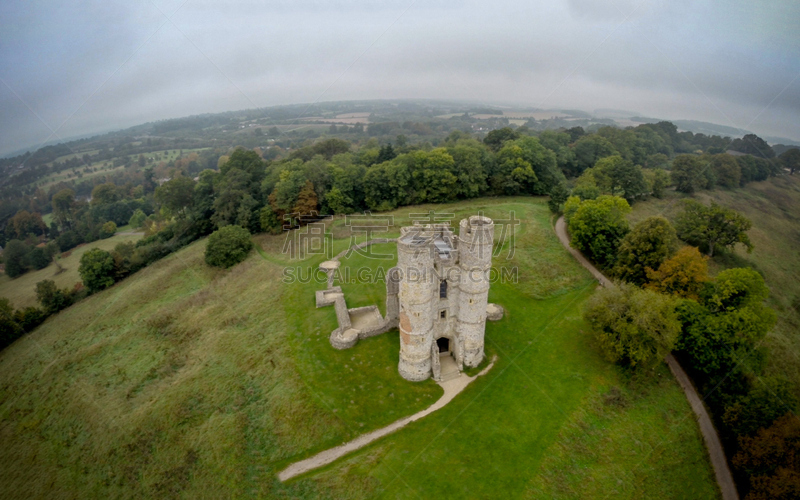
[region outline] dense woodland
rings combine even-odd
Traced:
[[[82,287],[60,290],[47,280],[36,285],[41,307],[15,311],[7,300],[0,303],[0,324],[3,346],[86,294],[98,291],[193,241],[230,225],[252,232],[277,232],[315,220],[319,215],[389,210],[408,205],[445,202],[487,196],[550,195],[550,209],[566,214],[574,244],[626,285],[599,295],[589,315],[611,359],[629,367],[644,366],[674,350],[701,388],[719,387],[709,402],[744,490],[752,489],[757,499],[776,484],[800,493],[800,465],[770,446],[791,447],[800,432],[791,417],[795,404],[785,380],[770,380],[766,389],[755,383],[767,358],[756,346],[774,322],[774,313],[762,304],[768,290],[759,274],[747,269],[725,271],[712,280],[707,274],[705,255],[738,244],[748,246],[749,221],[721,207],[688,203],[675,228],[667,219],[652,218],[630,229],[624,216],[638,199],[663,196],[667,188],[686,193],[712,188],[731,189],[774,176],[793,174],[800,166],[800,149],[781,147],[780,154],[752,133],[736,139],[683,132],[670,122],[647,123],[624,129],[582,118],[529,121],[514,127],[502,118],[473,118],[498,111],[475,109],[447,118],[434,118],[446,110],[410,106],[397,120],[380,122],[374,111],[366,124],[329,124],[321,119],[306,131],[271,124],[276,117],[254,115],[243,121],[227,114],[161,122],[119,134],[42,148],[34,153],[0,160],[6,174],[0,193],[0,237],[6,274],[12,277],[47,266],[73,247],[113,235],[121,225],[145,232],[137,244],[120,244],[114,251],[90,250],[81,261]],[[626,326],[645,316],[657,331],[650,336]],[[691,246],[680,249],[680,239]]]

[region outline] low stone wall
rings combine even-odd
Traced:
[[[378,310],[375,305],[356,308],[348,310],[343,292],[339,286],[333,286],[335,273],[339,266],[340,260],[352,250],[361,250],[373,244],[382,244],[396,242],[396,238],[376,238],[353,246],[339,253],[332,259],[321,264],[320,268],[328,274],[327,289],[316,291],[316,308],[334,305],[339,326],[330,334],[330,344],[337,349],[346,349],[355,345],[359,339],[375,336],[386,332],[398,326],[398,320],[389,315],[381,318],[380,322],[363,329],[353,328],[350,317],[350,313],[356,313],[368,310]]]

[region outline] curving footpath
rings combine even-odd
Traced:
[[[695,414],[702,435],[709,454],[710,459],[723,500],[738,500],[739,496],[726,459],[724,451],[715,428],[702,401],[687,375],[673,356],[670,354],[665,358],[671,371],[684,391],[690,405]],[[590,262],[577,250],[570,246],[570,241],[563,215],[556,221],[555,230],[557,236],[565,248],[605,287],[613,286],[613,282],[609,280]]]
[[[456,378],[438,383],[444,390],[444,394],[432,405],[426,409],[417,413],[394,422],[388,426],[360,436],[353,440],[336,447],[321,452],[307,459],[292,464],[278,474],[279,481],[285,481],[306,472],[326,465],[351,452],[359,449],[374,441],[399,429],[414,421],[418,420],[443,407],[451,401],[475,379],[485,374],[494,366],[496,355],[487,367],[473,377],[469,377],[463,374]]]

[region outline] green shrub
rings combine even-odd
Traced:
[[[218,267],[228,268],[244,260],[251,249],[253,245],[249,231],[239,226],[234,226],[226,226],[216,231],[209,236],[205,253],[205,259],[207,264]]]
[[[592,326],[592,332],[605,356],[613,362],[632,367],[651,367],[660,362],[672,349],[680,332],[681,327],[675,309],[676,302],[673,298],[648,290],[643,290],[631,284],[620,283],[616,286],[602,289],[588,301],[583,317]]]
[[[47,314],[53,314],[71,305],[72,301],[71,292],[67,289],[59,289],[53,280],[44,280],[36,283],[36,290],[37,300]]]
[[[116,232],[117,228],[116,224],[112,221],[108,221],[102,225],[100,233],[100,238],[104,239],[113,236]]]
[[[94,248],[84,253],[80,261],[79,271],[84,285],[93,293],[104,289],[114,284],[114,278],[116,271],[112,255],[108,252],[98,248]]]
[[[46,318],[46,314],[41,309],[34,307],[26,307],[15,312],[14,318],[16,322],[25,332],[29,332],[41,324]]]
[[[133,214],[129,220],[129,225],[133,228],[137,229],[142,226],[147,217],[145,213],[140,209],[136,209]]]

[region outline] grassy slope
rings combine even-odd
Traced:
[[[131,241],[137,241],[142,235],[118,235],[109,238],[82,245],[71,250],[68,256],[59,258],[59,263],[65,271],[58,273],[58,268],[52,263],[44,269],[31,271],[23,275],[13,279],[4,274],[0,276],[0,296],[10,299],[13,305],[18,308],[37,305],[35,290],[36,283],[43,280],[52,280],[61,288],[71,288],[81,281],[78,271],[81,256],[87,251],[93,248],[99,248],[110,251],[119,243]]]
[[[603,496],[616,488],[623,497],[659,496],[710,498],[717,496],[712,476],[689,407],[665,369],[637,385],[628,384],[621,372],[601,359],[585,338],[579,305],[595,288],[591,279],[558,244],[541,199],[475,200],[447,207],[459,216],[482,209],[493,218],[513,208],[525,222],[512,263],[496,259],[496,265],[519,265],[520,285],[493,285],[490,298],[508,308],[508,318],[487,326],[487,353],[499,355],[496,366],[444,409],[324,469],[281,485],[275,473],[292,462],[426,407],[442,393],[432,381],[412,385],[397,375],[397,331],[362,341],[349,351],[332,350],[326,337],[335,326],[333,308],[314,309],[315,282],[282,284],[283,265],[296,264],[280,253],[283,237],[258,236],[262,251],[229,271],[211,270],[202,262],[202,240],[63,312],[0,354],[0,460],[4,473],[0,497],[184,496],[352,497],[407,496],[490,497],[547,494]],[[614,385],[626,393],[626,404],[607,409],[597,401]],[[349,231],[339,219],[333,226],[334,254],[347,246]],[[366,305],[378,292],[368,292],[360,297],[353,293],[349,306]],[[325,257],[313,255],[298,265],[316,266]],[[596,488],[587,490],[585,474],[593,474]],[[631,474],[603,475],[604,470],[630,470]],[[395,224],[406,224],[408,215],[397,212]],[[376,265],[356,258],[350,265]],[[576,456],[586,468],[574,469]]]
[[[764,182],[752,183],[742,189],[705,191],[696,194],[695,198],[708,204],[712,199],[720,204],[737,210],[753,221],[753,227],[748,234],[755,247],[749,255],[740,245],[732,252],[721,253],[713,258],[710,264],[711,273],[715,273],[727,268],[749,266],[761,272],[771,291],[769,303],[778,312],[778,323],[766,339],[765,344],[769,352],[770,361],[766,372],[789,377],[794,385],[796,394],[800,397],[800,259],[798,253],[800,246],[800,175],[777,177]],[[667,198],[660,200],[653,199],[635,204],[630,219],[634,223],[650,215],[662,214],[671,219],[681,210],[680,195],[671,192]]]

